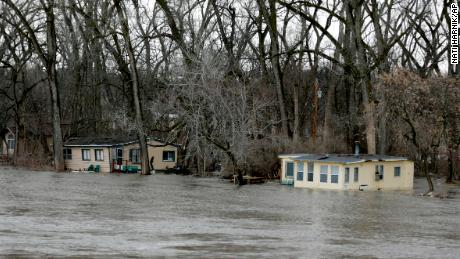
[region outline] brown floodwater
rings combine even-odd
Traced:
[[[453,189],[459,193],[451,199],[440,199],[417,196],[425,189],[424,179],[416,179],[414,192],[371,192],[298,189],[272,182],[264,184],[238,187],[220,179],[158,174],[152,176],[99,174],[38,172],[0,168],[0,257],[21,257],[124,258],[129,257],[168,258],[460,258],[460,189]]]

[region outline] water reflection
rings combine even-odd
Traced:
[[[460,203],[458,199],[442,200],[419,197],[410,193],[380,192],[333,191],[297,189],[273,183],[260,185],[237,187],[225,181],[213,178],[197,178],[189,176],[161,175],[152,176],[69,173],[33,172],[0,169],[0,256],[19,257],[43,256],[98,257],[104,258],[147,257],[186,257],[233,258],[237,257],[260,258],[391,258],[395,257],[414,258],[459,258],[459,211]],[[415,184],[418,189],[424,184],[423,180]]]

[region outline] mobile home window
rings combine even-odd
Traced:
[[[331,183],[338,183],[339,173],[339,167],[337,166],[331,166]]]
[[[354,182],[358,182],[359,180],[359,168],[355,167],[354,170]]]
[[[299,162],[301,163],[297,163],[297,181],[303,181],[304,170],[304,166],[303,162]]]
[[[287,162],[286,165],[286,177],[293,177],[294,166],[292,162]]]
[[[174,162],[175,160],[175,152],[173,151],[163,151],[163,161],[165,161]]]
[[[325,183],[327,183],[327,179],[328,167],[327,165],[321,165],[320,168],[320,182]]]
[[[88,149],[82,149],[82,160],[86,161],[90,161],[91,157],[90,159],[90,150]]]
[[[140,149],[130,149],[129,152],[129,161],[133,163],[138,163],[142,162],[140,160]]]
[[[307,180],[311,182],[313,182],[314,170],[314,164],[313,162],[309,162],[308,165],[308,176]]]
[[[104,156],[103,149],[95,149],[95,160],[98,161],[102,161],[104,160]]]
[[[380,179],[383,179],[384,175],[384,166],[382,165],[375,165],[375,170],[376,174],[378,173],[380,177]]]
[[[401,169],[398,165],[398,167],[394,167],[394,176],[396,177],[400,177],[401,173]]]
[[[345,182],[345,183],[349,183],[349,180],[350,168],[346,167],[348,168],[345,168],[345,180],[344,178]]]
[[[64,156],[64,160],[72,160],[72,149],[68,148],[64,148],[63,151]]]

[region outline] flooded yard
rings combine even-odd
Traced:
[[[130,175],[35,172],[0,168],[0,256],[43,257],[123,258],[127,257],[246,258],[416,258],[460,258],[460,193],[453,199],[442,199],[422,197],[413,194],[423,192],[425,183],[423,179],[417,179],[414,192],[381,192],[335,191],[296,189],[273,182],[267,184],[238,187],[216,178],[198,178],[190,176],[162,175],[145,176]]]

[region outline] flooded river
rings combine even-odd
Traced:
[[[48,257],[113,258],[140,257],[201,258],[420,258],[460,258],[460,193],[453,199],[443,199],[420,197],[411,193],[309,190],[282,186],[275,182],[266,184],[238,187],[216,178],[198,178],[189,176],[161,175],[150,176],[43,172],[30,172],[18,170],[0,169],[0,257]],[[425,182],[421,179],[416,181],[416,192],[422,192]]]

